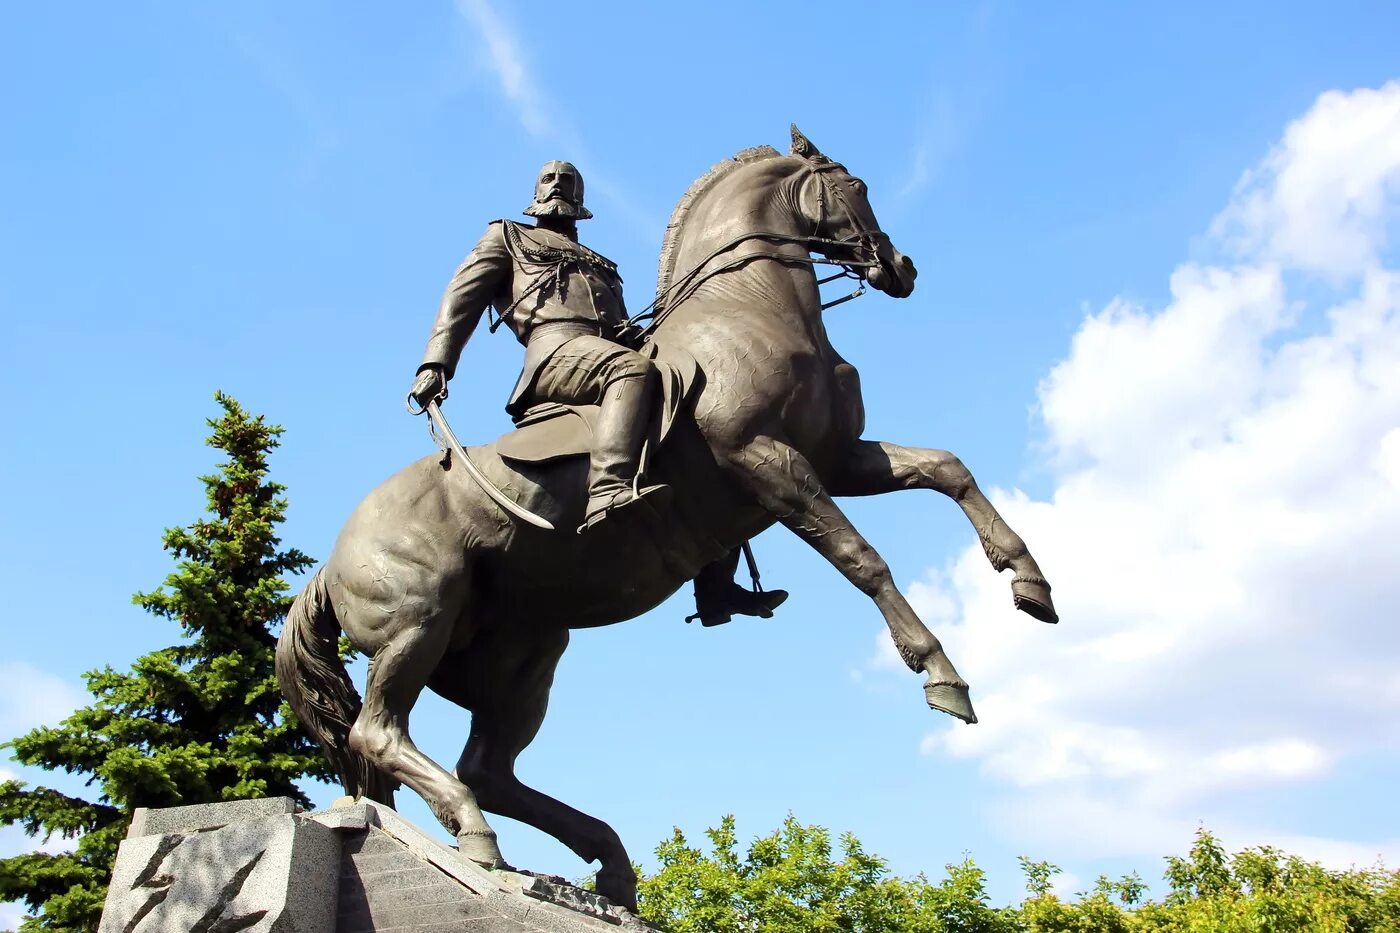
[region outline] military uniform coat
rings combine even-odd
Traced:
[[[528,407],[536,376],[557,348],[582,332],[609,337],[627,317],[620,278],[614,263],[560,233],[503,220],[493,221],[457,270],[444,293],[420,367],[438,364],[450,380],[461,353],[487,306],[492,306],[526,348],[523,369],[505,409],[516,417]]]

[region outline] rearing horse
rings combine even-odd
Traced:
[[[1015,606],[1044,621],[1056,621],[1050,590],[1031,555],[952,453],[860,440],[864,420],[857,373],[830,347],[811,253],[860,273],[874,287],[899,299],[912,293],[916,270],[879,228],[862,183],[793,128],[793,150],[786,157],[768,146],[747,150],[718,165],[691,187],[668,226],[651,340],[662,355],[682,349],[699,364],[692,420],[682,417],[653,458],[649,474],[680,492],[665,514],[626,514],[579,535],[514,523],[474,482],[437,456],[425,457],[389,478],[365,499],[342,530],[333,552],[291,608],[277,650],[277,673],[290,705],[331,758],[349,793],[390,803],[400,781],[419,793],[469,857],[488,865],[504,864],[482,809],[523,821],[559,839],[586,861],[600,860],[597,889],[615,902],[635,908],[636,878],[619,837],[607,824],[522,784],[513,765],[542,724],[553,674],[573,629],[621,623],[653,608],[720,556],[777,521],[802,538],[879,606],[904,663],[929,675],[924,687],[929,706],[975,723],[966,683],[893,583],[889,567],[832,500],[834,496],[862,496],[915,488],[934,489],[957,501],[971,521],[995,570],[1012,569]],[[417,749],[408,733],[409,711],[425,686],[472,712],[471,734],[451,774]],[[336,654],[341,631],[371,659],[363,705]],[[582,500],[584,464],[576,459],[552,466],[551,494]],[[473,462],[499,464],[493,444],[471,449]]]

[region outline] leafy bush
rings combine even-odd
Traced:
[[[804,826],[790,815],[776,832],[755,839],[741,857],[732,816],[708,831],[710,852],[691,845],[679,829],[656,849],[661,869],[641,879],[639,897],[642,916],[670,933],[807,933],[811,931],[941,933],[1127,933],[1134,931],[1171,931],[1175,933],[1354,933],[1400,930],[1400,873],[1380,867],[1335,872],[1266,846],[1229,855],[1210,832],[1201,828],[1187,857],[1169,857],[1164,877],[1169,889],[1161,902],[1144,900],[1148,887],[1135,872],[1118,880],[1100,877],[1092,890],[1067,901],[1051,892],[1058,866],[1021,857],[1028,895],[1019,905],[996,907],[989,903],[983,871],[970,859],[946,867],[946,878],[934,884],[923,873],[908,879],[891,875],[884,860],[866,851],[849,832],[839,837],[839,856],[833,855],[831,832],[819,826]]]

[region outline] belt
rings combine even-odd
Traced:
[[[595,336],[601,336],[601,329],[596,325],[578,321],[559,321],[542,323],[532,328],[528,337],[528,342],[547,335],[566,335],[570,337],[586,335]]]

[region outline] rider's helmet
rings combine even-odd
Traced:
[[[581,175],[573,164],[565,161],[553,160],[546,163],[541,169],[537,179],[533,201],[522,213],[534,217],[553,216],[571,218],[578,220],[588,219],[594,216],[584,206],[584,183]]]

